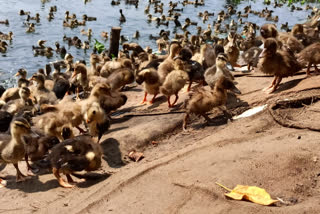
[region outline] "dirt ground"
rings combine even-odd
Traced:
[[[128,102],[124,107],[114,114],[111,129],[103,138],[101,142],[104,151],[103,164],[101,170],[89,174],[86,181],[80,180],[75,188],[67,189],[60,187],[51,172],[43,172],[22,183],[15,183],[15,171],[13,166],[9,165],[0,174],[9,180],[6,188],[1,188],[0,213],[150,213],[309,213],[319,213],[320,207],[320,132],[319,114],[320,105],[315,98],[320,96],[320,76],[306,78],[305,73],[284,79],[278,91],[270,96],[260,90],[269,85],[273,79],[259,74],[244,75],[237,71],[237,86],[243,94],[236,97],[230,94],[227,106],[235,116],[252,107],[268,104],[267,108],[254,116],[227,122],[221,112],[213,111],[210,117],[214,118],[215,124],[208,126],[202,118],[192,117],[187,133],[181,129],[183,114],[182,103],[187,96],[186,92],[181,95],[177,108],[168,110],[165,97],[159,97],[154,105],[138,105],[144,96],[140,86],[125,92],[129,97]],[[274,199],[279,198],[285,203],[278,202],[273,206],[263,206],[244,201],[229,200],[224,196],[225,190],[215,184],[216,181],[230,188],[234,188],[237,184],[258,186],[267,190]],[[269,107],[275,104],[303,97],[310,97],[311,102],[298,105]],[[128,159],[127,155],[132,149],[143,153],[145,158],[138,162],[134,162]],[[305,129],[284,127],[285,124],[302,124]],[[26,172],[25,164],[20,163],[22,171]],[[278,122],[279,117],[284,124]]]

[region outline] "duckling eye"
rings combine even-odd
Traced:
[[[95,109],[93,112],[94,116],[96,113]]]

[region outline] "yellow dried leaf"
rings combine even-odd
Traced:
[[[279,200],[273,200],[269,194],[263,189],[258,187],[252,186],[248,186],[238,185],[232,190],[229,189],[220,184],[216,183],[220,186],[232,192],[224,194],[226,195],[226,196],[235,200],[244,200],[242,199],[248,200],[255,203],[263,205],[270,205],[278,201]]]

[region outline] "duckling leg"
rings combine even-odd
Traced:
[[[178,94],[175,94],[175,99],[173,103],[172,102],[171,107],[174,107],[179,97]]]
[[[54,175],[57,179],[59,183],[62,187],[69,188],[71,188],[75,186],[70,184],[69,183],[64,181],[65,180],[61,178],[59,171],[59,169],[53,167],[52,171]]]
[[[307,67],[307,70],[306,71],[307,77],[311,76],[310,73],[310,68],[312,64],[310,61]]]
[[[147,95],[148,93],[146,91],[143,99],[141,103],[139,104],[144,104],[147,100]]]
[[[282,77],[276,77],[276,81],[274,85],[273,84],[273,88],[272,86],[269,90],[265,91],[269,94],[272,93],[276,90],[280,83],[282,79]]]
[[[83,134],[87,132],[78,126],[75,127],[79,130],[79,131],[82,135]]]
[[[30,175],[31,176],[35,174],[33,172],[37,173],[38,171],[39,173],[39,169],[33,168],[30,164],[28,160],[28,156],[29,155],[25,154],[25,160],[27,167],[27,175]]]
[[[249,72],[251,71],[251,67],[250,62],[248,65],[247,63],[247,68]]]
[[[314,64],[314,66],[316,73],[320,74],[319,73],[319,71],[316,64]]]
[[[186,127],[187,129],[187,122],[189,118],[189,114],[187,113],[186,113],[183,120],[183,131],[187,131]]]
[[[263,89],[262,91],[266,92],[267,91],[274,86],[275,82],[276,84],[277,77],[275,76],[273,81],[272,81],[271,85]]]
[[[212,122],[211,117],[210,119],[206,113],[204,113],[200,115],[203,116],[208,123],[210,124]]]
[[[16,169],[17,173],[16,178],[16,182],[20,182],[25,181],[25,180],[27,176],[24,175],[24,173],[23,175],[19,169],[18,164],[19,163],[14,163],[16,164],[13,164]]]
[[[173,106],[171,104],[170,101],[170,96],[171,98],[170,94],[167,98],[168,106],[169,108]]]
[[[192,83],[191,79],[187,89],[187,92],[189,92],[191,88]]]
[[[153,104],[154,100],[155,100],[157,95],[159,94],[157,92],[153,97],[149,103],[149,104]]]

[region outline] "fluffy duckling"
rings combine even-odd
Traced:
[[[126,22],[126,18],[123,14],[122,9],[119,10],[120,14],[120,18],[119,19],[120,23]]]
[[[27,29],[26,30],[27,33],[35,32],[35,27],[34,23],[30,23]]]
[[[112,73],[107,79],[107,82],[110,86],[112,90],[117,90],[125,87],[125,85],[132,83],[134,80],[134,74],[132,69],[128,68],[120,68]]]
[[[31,80],[35,81],[37,84],[36,88],[32,91],[32,95],[34,96],[36,103],[40,105],[45,104],[54,104],[57,100],[57,98],[53,91],[48,90],[45,86],[45,79],[44,75],[35,73],[31,78]]]
[[[0,139],[0,163],[7,164],[11,163],[13,164],[15,168],[17,173],[16,176],[16,182],[20,182],[25,180],[26,176],[21,173],[18,166],[18,162],[22,160],[25,156],[25,146],[22,137],[31,133],[31,129],[30,125],[26,119],[22,118],[16,118],[15,120],[11,122],[10,127],[10,131],[11,135],[2,135]]]
[[[252,71],[251,70],[252,67],[256,68],[259,60],[259,57],[262,51],[262,49],[257,47],[251,47],[251,48],[245,51],[241,54],[241,57],[243,60],[247,65],[248,71]]]
[[[105,31],[101,32],[100,36],[106,40],[110,37],[109,36],[108,32],[103,32]]]
[[[160,64],[158,68],[159,80],[161,84],[165,81],[166,76],[173,70],[174,70],[174,64],[173,60],[175,56],[176,57],[181,49],[181,46],[177,43],[172,43],[170,46],[169,53],[168,57]]]
[[[100,71],[100,75],[103,77],[107,78],[116,70],[122,68],[128,68],[132,69],[132,63],[130,59],[126,59],[120,58],[119,59],[106,62],[102,67]]]
[[[81,48],[85,50],[90,49],[90,46],[89,41],[84,41],[82,44]]]
[[[0,101],[9,102],[11,100],[19,99],[20,98],[19,93],[19,88],[8,88],[2,95]]]
[[[5,33],[0,32],[0,40],[7,40],[11,41],[13,38],[13,32],[11,31],[7,34],[3,34]]]
[[[74,135],[71,122],[68,119],[71,117],[63,117],[63,115],[56,112],[49,112],[36,117],[32,117],[32,121],[35,126],[38,130],[42,130],[45,135],[57,137],[60,141],[62,141],[66,139],[72,138]]]
[[[5,111],[0,110],[0,132],[4,132],[8,131],[8,130],[10,126],[10,124],[13,118],[13,115]]]
[[[127,100],[126,96],[116,91],[111,91],[111,89],[109,85],[104,83],[99,83],[94,86],[88,99],[89,100],[93,102],[98,102],[107,115],[112,111],[113,111],[119,108],[125,104]]]
[[[13,115],[19,111],[24,110],[22,111],[30,110],[28,111],[33,111],[33,103],[31,99],[29,97],[31,96],[31,92],[29,88],[25,87],[21,87],[19,90],[19,93],[20,99],[12,100],[6,103],[1,109],[2,110],[6,111]]]
[[[307,64],[307,70],[306,72],[309,77],[310,75],[310,68],[313,64],[317,73],[319,73],[317,66],[320,62],[320,43],[318,42],[313,44],[312,44],[307,47],[297,54],[297,59],[299,63],[303,65]]]
[[[4,41],[0,41],[0,51],[1,53],[5,53],[7,50],[7,48],[8,44]]]
[[[232,66],[235,67],[240,67],[237,63],[240,52],[236,42],[237,38],[237,34],[236,33],[232,33],[230,32],[228,36],[228,42],[226,46],[224,47],[225,49],[225,51],[228,56],[229,61]]]
[[[136,31],[133,35],[134,40],[135,39],[139,39],[140,37],[140,33],[137,29]]]
[[[82,63],[76,63],[74,69],[74,71],[72,75],[72,78],[75,78],[75,83],[78,84],[77,89],[77,97],[79,97],[79,93],[80,89],[79,87],[81,87],[83,91],[89,91],[89,81],[87,73],[87,69],[85,65]]]
[[[95,17],[89,17],[85,14],[82,16],[83,20],[88,21],[95,21],[98,19]]]
[[[7,18],[6,20],[2,21],[0,21],[0,25],[1,24],[9,25],[9,22]]]
[[[84,35],[88,36],[89,40],[92,36],[92,29],[90,28],[89,27],[88,31],[86,31],[83,29],[79,32],[83,35]]]
[[[35,49],[34,51],[34,55],[37,56],[39,55],[48,57],[49,58],[53,56],[53,49],[50,47],[46,47],[43,49]]]
[[[35,137],[31,136],[24,136],[25,150],[26,152],[25,159],[27,166],[28,171],[29,171],[33,169],[29,162],[29,158],[32,162],[37,161],[45,159],[51,149],[60,142],[59,142],[58,138],[57,138],[53,136],[39,136]]]
[[[87,136],[78,136],[72,139],[69,139],[59,144],[52,148],[52,152],[50,153],[49,157],[52,167],[52,171],[61,186],[67,188],[72,188],[73,185],[69,183],[74,183],[74,182],[71,176],[72,172],[83,171],[81,170],[92,171],[97,170],[101,166],[102,150],[99,144],[93,142],[91,138]],[[67,179],[67,183],[62,177],[61,179],[60,173],[66,174]]]
[[[233,81],[234,79],[233,75],[231,73],[227,67],[226,65],[228,61],[228,57],[227,55],[223,53],[219,53],[216,59],[216,64],[206,70],[204,75],[205,79],[205,82],[212,88],[210,89],[214,89],[215,84],[217,80],[220,76],[223,76]]]
[[[283,77],[287,77],[292,75],[300,70],[301,68],[300,64],[297,61],[291,51],[282,50],[278,50],[278,44],[275,38],[267,38],[264,43],[264,48],[261,54],[260,53],[260,58],[258,64],[258,69],[264,73],[269,74],[274,74],[274,79],[271,85],[262,90],[268,92],[266,93],[271,93],[275,91],[279,85]]]
[[[181,59],[178,59],[174,60],[174,65],[175,69],[168,74],[164,82],[160,88],[160,92],[166,96],[168,100],[168,106],[169,108],[174,107],[178,99],[179,98],[178,93],[184,86],[189,79],[188,73],[184,71],[184,63]],[[171,105],[170,99],[171,95],[175,95],[175,99],[173,103]]]
[[[233,82],[224,76],[220,76],[215,85],[213,90],[209,91],[202,89],[195,92],[191,94],[189,99],[186,104],[186,113],[184,117],[183,124],[183,129],[186,130],[188,118],[189,118],[190,114],[194,114],[202,116],[209,122],[212,120],[205,114],[210,111],[216,107],[221,109],[226,116],[230,119],[232,118],[230,114],[224,109],[222,109],[225,105],[227,100],[227,90],[231,90],[235,93],[241,93],[235,86]]]
[[[28,11],[20,10],[19,13],[19,15],[30,15],[30,11]]]
[[[39,46],[32,46],[33,51],[34,50],[39,49],[44,49],[47,47],[44,45],[46,42],[46,40],[38,40],[37,45]]]
[[[138,84],[142,84],[143,83],[145,94],[143,99],[141,103],[142,104],[146,102],[147,102],[147,95],[150,94],[154,95],[150,102],[148,103],[152,104],[154,101],[159,92],[159,88],[161,85],[160,78],[156,68],[147,66],[147,67],[140,71],[139,72],[136,76],[136,81]]]

